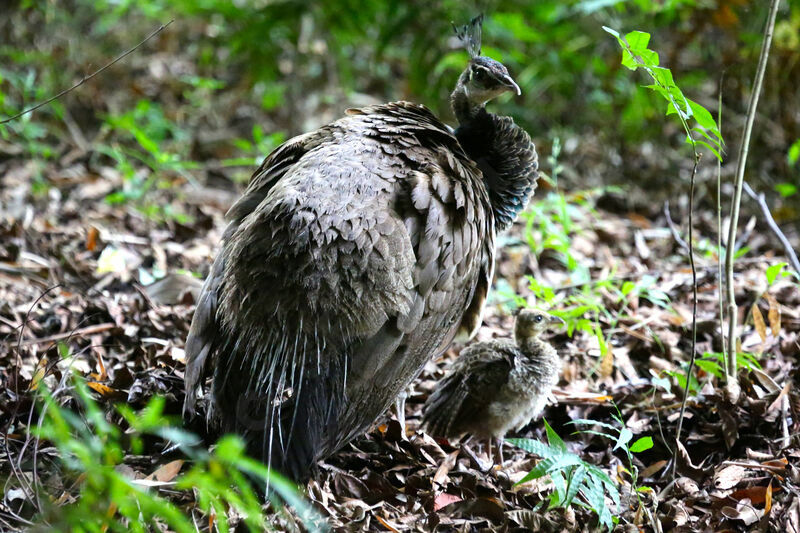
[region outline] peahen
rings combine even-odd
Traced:
[[[486,439],[490,445],[493,438],[501,441],[498,452],[502,464],[502,439],[509,430],[522,428],[541,412],[553,387],[557,384],[562,363],[555,349],[539,336],[555,324],[564,322],[561,318],[533,309],[523,309],[515,319],[514,340],[495,340],[473,344],[465,348],[425,404],[422,425],[433,435],[455,440],[467,434],[480,439]]]
[[[450,99],[459,125],[455,133],[423,106],[401,101],[346,111],[348,116],[286,142],[269,155],[255,172],[244,194],[230,209],[220,249],[201,292],[186,343],[185,418],[195,416],[198,390],[208,375],[212,376],[208,417],[222,430],[241,434],[253,454],[299,482],[309,477],[313,465],[367,430],[423,368],[425,362],[445,350],[459,332],[471,337],[479,325],[494,271],[496,234],[509,227],[534,190],[538,175],[537,154],[528,134],[510,119],[486,112],[485,103],[505,92],[521,92],[503,64],[480,55],[480,17],[457,32],[472,56]]]

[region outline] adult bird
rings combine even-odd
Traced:
[[[228,211],[229,225],[201,293],[186,342],[185,417],[194,417],[198,390],[207,375],[212,375],[208,417],[222,430],[241,434],[252,453],[297,481],[307,479],[315,462],[331,454],[367,429],[420,372],[426,361],[445,350],[459,331],[471,336],[479,325],[494,271],[496,233],[509,227],[534,190],[538,176],[536,151],[527,133],[508,118],[486,112],[485,103],[506,92],[521,93],[504,65],[480,54],[481,17],[457,31],[471,56],[467,67],[460,76],[450,99],[459,125],[454,133],[425,107],[402,101],[349,110],[344,118],[286,142],[267,157],[254,174],[244,194]]]

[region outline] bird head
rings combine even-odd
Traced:
[[[471,59],[462,77],[465,75],[465,89],[468,98],[473,105],[482,105],[509,90],[520,96],[521,90],[510,75],[506,67],[500,62],[484,56],[478,56]]]
[[[518,342],[525,339],[537,337],[543,332],[557,324],[563,324],[564,320],[559,317],[551,315],[541,310],[535,309],[522,309],[516,317],[515,326],[515,337]]]
[[[462,42],[470,56],[470,62],[459,78],[454,94],[460,93],[464,95],[471,108],[483,107],[487,102],[508,91],[520,95],[521,91],[519,87],[503,64],[493,59],[481,55],[481,31],[483,16],[479,15],[468,24],[460,28],[453,25],[456,35]]]

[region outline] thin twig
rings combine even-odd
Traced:
[[[730,244],[736,242],[736,237],[746,161],[748,155],[750,139],[769,55],[776,17],[780,0],[771,0],[770,9],[764,32],[764,36],[752,92],[750,98],[745,126],[741,140],[736,172],[734,197],[731,205],[730,224],[728,238],[728,247],[725,264],[726,270],[726,286],[728,325],[728,352],[727,385],[728,395],[731,400],[736,401],[739,395],[738,381],[736,377],[737,329],[737,308],[734,291],[733,272],[734,254]]]
[[[63,332],[45,337],[24,340],[20,343],[23,345],[42,344],[49,343],[74,337],[79,337],[104,332],[116,328],[117,324],[108,322],[108,323],[97,324],[67,332]]]
[[[688,252],[692,276],[692,291],[693,295],[692,304],[692,338],[689,364],[677,426],[676,435],[676,445],[673,456],[672,477],[674,480],[677,472],[678,452],[678,448],[677,443],[679,443],[685,414],[686,405],[689,394],[689,389],[696,357],[697,321],[697,295],[698,291],[697,278],[697,272],[694,259],[693,246],[693,212],[694,200],[695,180],[697,169],[700,159],[700,155],[695,149],[694,156],[694,162],[690,179],[689,211]]]
[[[764,193],[757,194],[746,181],[742,184],[746,193],[754,200],[758,203],[768,225],[772,231],[780,241],[784,248],[786,254],[794,270],[800,275],[800,262],[792,245],[774,219],[767,204]]]
[[[175,20],[172,20],[162,25],[139,43],[99,69],[87,76],[84,76],[79,82],[42,102],[35,105],[13,116],[0,121],[0,125],[5,124],[18,118],[24,115],[34,111],[60,98],[78,87],[115,64],[133,52],[144,44],[153,37],[162,31]]]
[[[685,240],[682,237],[679,230],[676,225],[672,219],[669,205],[669,201],[665,201],[663,210],[666,220],[669,229],[673,237],[678,244],[686,251],[690,253],[691,251],[689,246]]]
[[[723,268],[722,255],[722,215],[721,192],[721,168],[722,160],[720,156],[717,160],[716,189],[717,203],[716,209],[717,215],[717,256],[718,278],[718,298],[719,326],[724,369],[728,369],[726,344],[725,339],[723,294],[724,290]],[[724,74],[720,77],[718,93],[718,111],[717,122],[720,133],[722,132],[722,93]],[[727,371],[724,374],[726,381],[728,376]]]

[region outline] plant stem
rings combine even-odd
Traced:
[[[717,251],[718,255],[717,259],[718,273],[718,291],[719,323],[721,343],[721,349],[725,371],[724,378],[727,383],[728,376],[727,369],[729,368],[727,360],[727,354],[724,327],[724,315],[723,292],[724,288],[723,273],[722,250],[722,214],[721,191],[721,165],[722,161],[719,157],[717,160],[716,192],[717,196]],[[720,134],[722,131],[722,98],[723,76],[720,80],[718,94],[718,112],[717,121]]]
[[[732,245],[736,241],[736,237],[746,163],[751,135],[766,68],[778,7],[781,0],[771,0],[770,9],[764,32],[764,36],[752,92],[749,101],[746,122],[741,141],[735,179],[735,191],[731,206],[730,223],[725,260],[728,325],[728,355],[727,381],[731,398],[734,402],[738,397],[738,383],[736,379],[737,329],[737,308],[734,291],[733,276],[734,255]]]
[[[692,275],[693,304],[692,307],[692,340],[689,364],[686,375],[686,381],[677,425],[676,436],[676,445],[673,456],[672,477],[675,478],[678,459],[678,448],[677,444],[680,440],[681,434],[689,392],[696,356],[697,320],[697,274],[693,251],[693,215],[695,180],[697,169],[700,159],[700,155],[696,150],[693,143],[694,155],[694,162],[690,180],[689,210],[688,249],[689,258]]]

